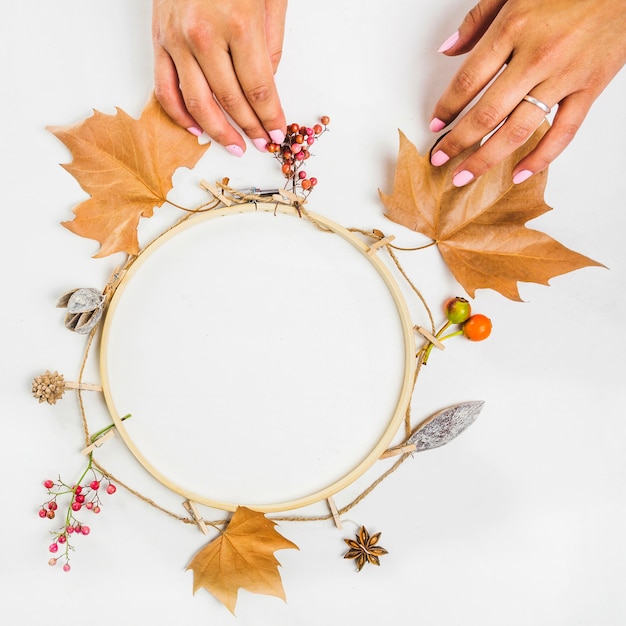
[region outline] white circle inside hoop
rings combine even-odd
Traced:
[[[197,503],[229,511],[243,505],[268,512],[300,508],[334,495],[362,475],[388,446],[403,421],[411,396],[415,362],[414,332],[402,293],[387,267],[360,237],[321,216],[311,216],[327,233],[289,207],[260,203],[241,205],[198,214],[162,235],[133,262],[112,298],[103,325],[100,366],[105,399],[114,422],[128,448],[147,471],[168,488]]]

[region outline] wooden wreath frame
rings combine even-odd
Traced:
[[[398,313],[403,336],[404,358],[404,375],[394,411],[379,441],[359,463],[336,481],[307,495],[282,502],[271,502],[251,507],[262,512],[280,512],[304,507],[327,499],[346,488],[360,477],[380,458],[400,428],[411,402],[417,365],[416,360],[415,331],[403,293],[389,269],[378,256],[380,241],[370,246],[353,232],[320,215],[307,212],[305,217],[322,230],[336,234],[354,247],[375,269],[389,291]],[[130,452],[149,474],[167,488],[190,501],[224,511],[234,511],[241,503],[221,501],[185,488],[166,476],[143,454],[130,435],[123,422],[123,417],[116,407],[112,394],[108,370],[108,348],[112,324],[118,304],[123,296],[125,288],[153,252],[179,233],[202,221],[210,220],[229,215],[262,211],[298,217],[303,216],[297,207],[275,203],[251,202],[201,212],[183,221],[160,236],[137,257],[120,280],[110,301],[103,324],[100,345],[100,370],[103,393],[107,407],[116,428]]]

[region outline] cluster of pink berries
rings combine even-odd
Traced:
[[[309,177],[303,167],[304,163],[311,157],[310,149],[317,139],[325,132],[330,121],[329,116],[321,116],[320,122],[311,127],[293,123],[288,125],[286,135],[282,143],[270,143],[267,150],[274,155],[281,164],[281,168],[284,175],[291,183],[293,193],[300,189],[308,194],[318,182],[315,177]]]
[[[59,531],[51,531],[53,541],[48,548],[49,552],[55,555],[62,549],[64,562],[63,571],[70,572],[69,552],[74,549],[70,542],[72,537],[89,535],[90,527],[76,519],[75,514],[84,509],[97,514],[101,512],[101,505],[100,494],[104,491],[110,495],[114,494],[118,488],[103,475],[99,475],[92,469],[94,477],[89,483],[70,486],[64,483],[60,479],[56,482],[51,480],[46,480],[43,484],[51,497],[41,507],[38,513],[40,518],[55,519],[59,510],[58,497],[69,496],[69,502],[65,515],[64,522]],[[52,566],[56,565],[60,557],[54,556],[47,562]],[[102,489],[105,481],[107,485]]]

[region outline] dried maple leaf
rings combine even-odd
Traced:
[[[345,543],[349,546],[349,550],[344,554],[344,559],[354,559],[357,567],[357,571],[361,571],[364,565],[368,563],[379,566],[380,562],[379,557],[389,553],[386,549],[380,546],[376,545],[382,533],[377,533],[371,536],[364,526],[361,526],[355,540],[351,539],[344,539]]]
[[[299,549],[296,545],[282,536],[274,529],[275,523],[267,519],[264,514],[244,507],[238,507],[224,532],[195,555],[187,568],[193,570],[193,593],[203,586],[234,614],[239,587],[251,592],[274,596],[286,600],[281,578],[277,568],[280,564],[273,554],[278,549]]]
[[[469,185],[457,188],[452,185],[451,174],[460,162],[468,156],[468,150],[439,168],[431,166],[428,155],[421,156],[415,146],[401,132],[399,153],[392,194],[379,193],[389,219],[431,238],[437,245],[442,257],[457,280],[471,297],[478,288],[490,288],[513,300],[520,300],[517,282],[530,282],[547,285],[550,278],[587,266],[601,266],[601,264],[569,249],[542,232],[526,228],[526,222],[551,210],[543,198],[547,177],[547,170],[536,174],[522,184],[512,184],[512,170],[515,164],[535,147],[548,128],[548,122],[544,122],[527,142],[505,160]]]
[[[95,111],[93,116],[74,126],[47,128],[70,149],[74,160],[63,167],[78,180],[81,186],[91,197],[74,208],[75,218],[62,224],[80,236],[97,240],[102,245],[95,257],[102,257],[119,251],[134,255],[139,251],[137,228],[140,217],[152,217],[154,208],[162,205],[172,187],[172,177],[176,169],[182,166],[193,168],[210,144],[200,145],[196,138],[173,122],[162,109],[153,94],[137,121],[119,108],[114,116]]]

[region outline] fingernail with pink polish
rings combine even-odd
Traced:
[[[429,127],[432,132],[438,132],[445,128],[446,124],[446,123],[438,118],[434,117],[431,121]]]
[[[198,128],[200,127],[193,126],[186,129],[189,132],[193,135],[197,137],[201,136],[203,133],[202,129]]]
[[[533,174],[534,173],[529,170],[521,170],[514,175],[513,179],[513,183],[515,184],[519,184],[523,182],[532,176]]]
[[[262,152],[266,152],[268,143],[265,139],[261,138],[256,138],[258,139],[253,139],[252,142],[257,149]]]
[[[462,170],[455,175],[452,182],[455,187],[461,187],[471,182],[474,178],[474,174],[467,170]]]
[[[271,131],[268,134],[273,142],[280,145],[284,141],[285,137],[285,135],[283,131],[279,129]]]
[[[445,52],[451,49],[458,41],[460,36],[459,31],[457,31],[454,33],[444,41],[438,49],[438,52],[441,53]]]
[[[230,145],[224,147],[228,152],[234,156],[238,157],[242,157],[244,153],[243,149],[239,146],[235,144]]]
[[[450,157],[446,153],[441,150],[437,150],[434,154],[431,155],[431,164],[434,166],[440,166],[447,162]]]

